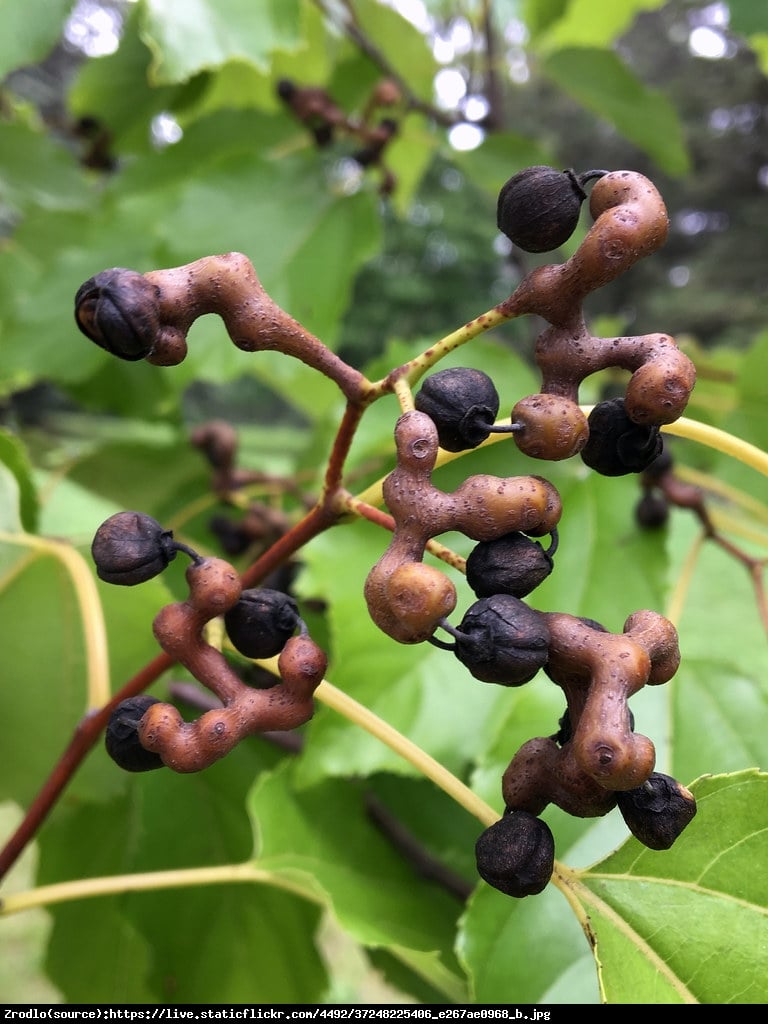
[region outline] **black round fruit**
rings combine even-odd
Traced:
[[[78,327],[89,339],[112,354],[126,361],[137,361],[151,355],[160,329],[159,315],[158,289],[140,273],[122,268],[114,268],[99,273],[81,285],[75,296],[75,318]]]
[[[579,454],[585,464],[602,475],[610,477],[642,472],[661,455],[663,443],[658,425],[640,425],[631,420],[626,411],[624,398],[619,397],[597,403],[588,416],[589,438]]]
[[[529,681],[548,662],[550,635],[544,616],[512,595],[497,594],[477,601],[466,612],[458,628],[451,631],[455,637],[455,655],[477,680],[509,686],[519,686]]]
[[[479,875],[489,884],[506,895],[519,898],[540,893],[548,883],[553,873],[555,848],[553,835],[547,824],[528,812],[517,810],[507,810],[501,818],[482,833],[475,846],[476,864]]]
[[[248,658],[263,659],[272,657],[280,653],[288,640],[294,633],[301,620],[295,600],[285,593],[267,588],[256,588],[243,591],[239,600],[224,616],[225,628],[230,639],[237,650]]]
[[[499,410],[500,400],[494,384],[490,377],[482,371],[470,368],[461,367],[444,369],[426,377],[415,398],[415,408],[431,418],[437,430],[440,446],[447,451],[456,452],[475,448],[489,436]]]
[[[624,820],[631,832],[643,845],[653,850],[665,850],[671,847],[696,814],[697,808],[693,794],[672,777],[654,771],[642,786],[618,794],[618,806]]]
[[[545,550],[540,543],[520,532],[513,532],[495,540],[480,542],[471,551],[466,562],[466,578],[477,598],[488,597],[502,593],[522,598],[529,594],[547,578],[553,570],[554,564],[552,556],[557,545],[557,531],[553,529],[551,545]]]
[[[159,702],[157,698],[146,695],[139,695],[127,699],[118,704],[110,716],[105,735],[105,746],[108,754],[115,763],[124,770],[132,772],[142,772],[162,768],[164,764],[159,754],[147,750],[141,745],[138,735],[138,724],[149,707]]]
[[[125,511],[114,514],[99,527],[92,542],[91,551],[99,578],[108,583],[126,586],[132,586],[146,581],[160,574],[175,557],[179,547],[173,539],[173,534],[149,515],[134,511]]]
[[[500,190],[497,203],[497,226],[512,242],[527,252],[537,253],[555,250],[571,237],[578,223],[582,204],[586,196],[583,185],[589,180],[601,177],[607,171],[593,170],[578,175],[571,169],[560,171],[546,165],[537,165],[520,171],[511,177]]]

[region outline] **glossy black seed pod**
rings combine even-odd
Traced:
[[[548,661],[550,634],[544,617],[514,596],[501,594],[479,599],[469,608],[455,632],[455,655],[477,680],[509,686],[519,686],[529,681]]]
[[[163,762],[159,754],[145,749],[138,740],[138,724],[149,707],[159,702],[156,698],[146,695],[139,695],[120,702],[111,713],[105,735],[105,747],[110,758],[122,769],[132,772],[142,772],[163,768]]]
[[[624,399],[620,397],[597,403],[588,416],[589,438],[579,454],[585,464],[602,475],[610,477],[642,472],[659,457],[662,451],[663,443],[659,427],[655,425],[638,425],[631,420],[626,411]]]
[[[595,170],[578,175],[571,169],[560,171],[546,165],[537,165],[518,172],[507,181],[500,191],[497,203],[497,226],[512,242],[527,252],[538,253],[556,249],[571,237],[578,223],[582,203],[586,197],[583,186],[589,180],[600,177],[607,172]]]
[[[114,268],[99,273],[84,283],[75,294],[75,318],[78,327],[89,339],[112,354],[126,361],[137,361],[151,354],[160,329],[158,303],[158,289],[137,272],[120,268]]]
[[[488,437],[499,410],[500,399],[494,384],[490,377],[482,371],[470,368],[458,367],[441,370],[426,377],[415,398],[415,406],[417,410],[426,414],[434,421],[437,430],[440,446],[447,451],[456,452],[475,448]]]
[[[644,785],[618,794],[618,806],[624,820],[633,835],[644,845],[653,850],[665,850],[670,848],[695,815],[697,810],[695,799],[689,790],[672,777],[654,771]]]
[[[548,551],[538,542],[520,532],[513,532],[495,540],[478,543],[469,554],[466,563],[466,577],[470,587],[478,598],[489,597],[500,593],[522,598],[533,591],[552,572],[554,564],[551,552],[555,546],[556,531],[553,531],[553,541]]]
[[[549,882],[553,871],[555,848],[552,832],[544,821],[524,811],[508,810],[504,816],[484,831],[476,842],[475,851],[478,873],[486,882],[506,895],[519,898],[540,893]]]
[[[178,547],[174,541],[172,532],[165,529],[151,516],[136,511],[124,511],[111,516],[98,529],[90,546],[98,577],[107,583],[126,586],[136,585],[158,576],[176,556]]]
[[[272,657],[279,654],[300,623],[298,608],[293,598],[282,592],[266,588],[256,588],[243,591],[239,600],[224,616],[225,628],[230,639],[237,650],[246,657],[259,659]]]

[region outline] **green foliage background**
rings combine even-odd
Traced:
[[[390,155],[399,184],[390,204],[381,202],[373,177],[349,194],[334,154],[316,151],[274,97],[281,76],[326,85],[347,109],[360,109],[381,71],[359,46],[329,29],[321,5],[304,0],[194,4],[141,0],[130,6],[117,52],[79,64],[64,83],[65,117],[96,116],[109,127],[118,170],[106,175],[83,167],[81,143],[18,90],[20,70],[44,60],[60,37],[71,3],[3,3],[0,194],[5,231],[0,246],[0,622],[3,755],[0,796],[12,808],[28,807],[88,705],[89,629],[70,564],[35,538],[57,538],[89,564],[89,541],[104,518],[121,508],[141,508],[202,551],[214,551],[208,470],[187,439],[193,423],[222,408],[237,412],[244,464],[318,485],[343,405],[335,386],[280,354],[236,351],[212,317],[193,325],[188,359],[175,369],[120,363],[82,338],[72,321],[73,296],[84,279],[109,266],[148,271],[235,249],[247,253],[273,299],[328,344],[354,354],[374,379],[497,301],[510,273],[493,249],[495,196],[510,173],[533,162],[567,162],[545,121],[523,133],[506,124],[470,154],[451,151],[444,129],[420,112],[405,116]],[[638,727],[656,742],[659,767],[693,788],[699,814],[672,851],[652,854],[630,838],[619,815],[580,821],[548,808],[560,862],[577,871],[568,885],[516,903],[477,881],[472,850],[481,826],[392,750],[327,707],[319,707],[297,756],[253,739],[199,776],[126,776],[97,748],[73,780],[39,835],[32,884],[249,863],[260,869],[260,881],[133,891],[50,904],[21,978],[0,976],[0,1000],[26,1000],[26,987],[67,1002],[352,1002],[381,992],[348,981],[327,930],[372,965],[388,999],[452,1003],[757,1003],[766,1002],[766,763],[768,650],[750,576],[718,547],[699,544],[699,525],[680,511],[663,532],[644,534],[635,525],[636,480],[599,478],[568,462],[544,467],[565,502],[556,571],[536,593],[535,606],[591,617],[617,633],[632,610],[678,608],[683,664],[674,680],[632,699]],[[387,542],[379,528],[360,523],[336,527],[303,550],[297,590],[307,608],[314,607],[331,657],[328,678],[431,754],[501,813],[500,773],[530,736],[551,734],[562,711],[562,697],[543,677],[514,692],[476,683],[443,651],[394,645],[364,614],[362,583]],[[661,5],[624,0],[513,4],[491,4],[497,30],[517,15],[529,26],[526,52],[539,85],[589,113],[632,149],[641,170],[685,188],[696,157],[670,93],[642,81],[614,44],[636,21]],[[761,325],[740,348],[685,339],[701,374],[688,414],[766,449],[768,342],[763,313],[750,313]],[[407,317],[409,276],[392,263],[392,243],[430,201],[422,183],[453,181],[462,179],[480,262],[437,267],[429,309]],[[157,653],[150,622],[160,606],[184,592],[175,564],[161,579],[124,592],[93,581],[106,625],[112,686],[116,689]],[[733,457],[681,441],[674,448],[681,463],[732,490],[717,497],[740,544],[762,555],[768,540],[765,478]],[[359,26],[423,103],[431,104],[436,62],[422,33],[377,0],[353,0]],[[481,366],[494,377],[505,408],[539,387],[526,354],[531,334],[516,326],[455,352],[447,362]],[[423,878],[371,821],[370,800],[388,808],[427,850],[473,889],[467,902]],[[385,398],[365,416],[348,467],[360,489],[389,470],[396,402]],[[448,491],[471,471],[509,475],[543,471],[508,442],[471,453],[441,469],[436,484]],[[768,17],[757,4],[733,2],[730,26],[764,74],[768,61]],[[184,129],[175,145],[153,146],[149,124],[165,111]],[[652,305],[664,280],[633,298]],[[479,24],[483,4],[468,4],[466,13]],[[466,270],[472,291],[451,290]],[[434,15],[449,17],[452,5],[431,3]],[[11,916],[0,925],[18,943]]]

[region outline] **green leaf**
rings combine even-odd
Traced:
[[[417,96],[427,101],[431,100],[433,79],[438,67],[424,36],[420,31],[392,8],[373,0],[358,0],[355,5],[355,19],[363,33],[381,49],[392,68],[402,77]]]
[[[371,195],[339,196],[319,178],[314,158],[257,159],[252,153],[223,156],[216,164],[189,180],[173,199],[166,195],[162,223],[168,261],[184,263],[207,253],[241,251],[250,257],[264,286],[274,301],[321,339],[332,346],[341,313],[346,308],[354,275],[362,262],[374,253],[381,227]],[[240,364],[248,357],[238,352]]]
[[[530,166],[551,163],[552,157],[548,149],[539,142],[508,132],[495,132],[486,136],[481,146],[471,151],[455,153],[452,158],[456,164],[468,177],[474,183],[486,189],[493,197],[495,205],[497,195],[503,184],[517,171]]]
[[[588,47],[607,47],[630,26],[637,14],[643,11],[654,10],[661,6],[664,0],[569,0],[563,14],[551,24],[543,39],[537,39],[537,44],[543,44],[543,48]]]
[[[0,35],[0,79],[4,79],[10,72],[22,67],[35,64],[45,58],[59,39],[67,16],[74,5],[73,0],[28,0],[23,4],[10,0],[2,0],[0,7],[3,29]]]
[[[756,33],[750,37],[750,43],[764,75],[768,73],[768,32]]]
[[[201,0],[142,0],[142,36],[153,54],[152,77],[159,84],[177,83],[187,80],[200,71],[218,67],[233,59],[246,60],[262,68],[266,67],[271,53],[279,49],[297,49],[301,43],[301,6],[298,0],[266,0],[255,6],[247,0],[228,0],[214,4]]]
[[[0,492],[3,496],[0,500],[0,528],[10,532],[16,532],[21,528],[32,533],[36,529],[38,514],[38,502],[32,468],[27,451],[21,441],[8,431],[0,429],[0,462],[3,472],[3,481],[0,485]],[[15,484],[10,480],[9,475],[14,478]]]
[[[614,52],[591,47],[569,47],[549,53],[542,60],[542,70],[550,78],[587,108],[610,123],[626,138],[647,153],[663,171],[678,177],[688,171],[690,163],[680,122],[666,95],[645,87],[631,72]]]
[[[363,797],[357,786],[341,782],[330,782],[298,792],[290,783],[290,765],[256,782],[250,803],[256,837],[256,864],[296,891],[303,891],[308,898],[328,906],[342,927],[362,945],[387,948],[417,972],[429,973],[433,984],[459,998],[462,988],[451,951],[457,906],[446,892],[437,886],[412,886],[412,869],[367,819]]]
[[[224,884],[104,897],[56,906],[47,968],[69,1001],[222,1002],[315,1002],[321,997],[326,975],[314,942],[318,911],[303,899],[265,886]],[[241,862],[250,852],[251,832],[242,804],[256,772],[274,765],[281,755],[259,740],[242,745],[227,758],[201,773],[182,777],[165,769],[135,777],[119,771],[101,750],[97,754],[101,771],[119,778],[126,795],[107,804],[81,804],[62,811],[43,835],[40,877],[41,883],[87,877]],[[79,851],[92,850],[85,871]],[[205,935],[206,955],[200,956],[201,927]],[[184,922],[201,922],[200,927],[186,927]]]
[[[602,965],[601,984],[605,1001],[648,1003],[765,1003],[768,993],[766,974],[754,970],[755,951],[765,948],[768,935],[766,876],[754,867],[762,861],[766,847],[765,821],[760,811],[768,795],[768,775],[753,769],[728,775],[705,777],[690,786],[699,806],[697,816],[669,851],[650,851],[631,838],[621,849],[580,876],[571,893],[581,903],[596,943],[596,956]]]
[[[568,10],[570,0],[523,0],[523,19],[534,43],[550,27],[558,22]]]
[[[34,553],[0,579],[0,638],[8,657],[0,696],[0,712],[8,724],[7,769],[3,774],[1,797],[26,805],[46,778],[56,759],[62,754],[88,706],[86,687],[86,655],[82,622],[71,579],[60,561],[48,555]],[[106,620],[111,673],[115,689],[133,675],[142,659],[149,660],[159,652],[151,632],[151,620],[170,595],[156,579],[131,590],[98,584]],[[71,790],[74,796],[107,797],[115,791],[117,781],[88,759],[76,775]]]
[[[293,79],[300,83],[319,84],[327,82],[332,70],[331,43],[327,35],[321,10],[317,6],[304,3],[302,7],[303,37],[290,51],[282,50],[274,52],[268,69],[262,69],[247,61],[240,59],[229,60],[212,76],[194,116],[217,110],[236,109],[250,106],[272,111],[281,111],[296,135],[302,131],[286,110],[276,93],[275,82],[283,78]]]
[[[52,210],[83,209],[91,200],[92,192],[71,154],[49,136],[23,124],[0,122],[0,201],[17,214],[23,213],[32,205]]]
[[[768,18],[764,7],[749,0],[729,0],[728,6],[729,16],[729,27],[734,31],[746,36],[768,32]]]
[[[480,882],[463,915],[457,942],[458,954],[471,979],[471,998],[478,1004],[522,1003],[535,1004],[564,1003],[593,1003],[598,1001],[597,971],[593,956],[575,918],[568,912],[562,894],[551,885],[537,896],[517,901]]]
[[[171,109],[178,90],[174,84],[158,88],[149,79],[152,54],[140,37],[139,24],[140,5],[136,4],[129,7],[117,50],[111,54],[84,62],[79,69],[70,90],[69,101],[76,115],[94,117],[106,127],[112,137],[117,153],[128,147],[150,152],[150,122],[152,117],[164,110]]]
[[[750,577],[730,554],[708,541],[699,549],[699,526],[682,510],[674,511],[670,531],[670,580],[678,580],[692,549],[698,550],[678,624],[683,658],[676,676],[665,687],[672,711],[670,752],[673,773],[684,782],[706,773],[720,773],[761,764],[768,719],[768,653],[765,642],[765,627],[758,612]],[[702,735],[707,736],[706,745],[701,742]]]

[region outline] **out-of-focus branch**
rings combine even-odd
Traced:
[[[441,110],[418,96],[391,63],[383,52],[364,31],[361,27],[351,0],[342,0],[344,15],[340,18],[338,10],[334,11],[326,0],[314,0],[315,4],[326,18],[349,38],[382,72],[387,77],[394,81],[401,90],[406,108],[421,113],[436,123],[446,127],[456,124],[461,118],[455,113]]]

